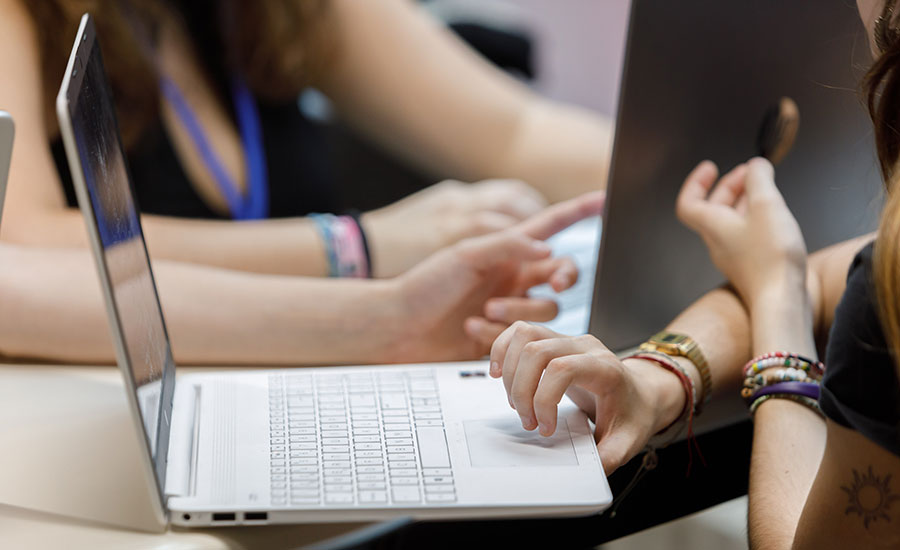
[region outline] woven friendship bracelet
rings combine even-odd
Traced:
[[[761,404],[772,399],[784,399],[793,401],[803,405],[811,409],[824,419],[824,415],[817,401],[814,400],[808,397],[794,394],[769,394],[760,397],[751,403],[749,411],[752,418]]]

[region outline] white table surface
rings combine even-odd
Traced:
[[[185,548],[235,549],[266,548],[278,549],[295,548],[357,529],[366,525],[361,523],[246,527],[188,530],[173,528],[162,534],[149,533],[106,525],[20,507],[17,503],[0,500],[0,549],[69,549],[138,548],[171,550]],[[112,366],[98,367],[0,364],[0,389],[5,389],[4,402],[0,404],[0,409],[7,417],[13,414],[24,423],[43,412],[37,411],[34,396],[24,392],[16,392],[16,388],[31,388],[49,377],[107,383],[121,386],[124,398],[124,387],[119,369]],[[14,453],[31,452],[35,449],[10,449],[3,443],[13,436],[7,422],[7,431],[0,429],[0,469],[14,461]],[[45,471],[28,471],[17,461],[19,471],[15,474],[26,479],[40,480]],[[55,393],[44,397],[74,402],[78,399],[54,387],[47,390]],[[64,449],[55,448],[53,441],[47,441],[41,452],[52,453],[64,453]],[[210,367],[179,368],[179,372],[210,371]],[[85,505],[90,507],[90,497],[85,497]],[[116,441],[109,441],[109,445],[115,445]]]

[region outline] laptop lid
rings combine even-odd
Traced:
[[[766,111],[784,96],[794,99],[800,112],[799,130],[793,149],[776,169],[777,183],[802,228],[810,251],[871,230],[877,221],[881,183],[872,144],[870,124],[857,96],[858,81],[870,62],[866,37],[853,3],[841,0],[745,0],[722,2],[703,0],[633,0],[620,95],[614,146],[589,331],[612,349],[620,351],[643,341],[704,293],[724,281],[712,264],[702,240],[675,219],[675,199],[685,177],[696,164],[707,158],[714,160],[723,172],[759,153],[757,140]]]
[[[175,366],[143,235],[112,99],[93,22],[87,13],[82,19],[57,100],[57,115],[79,205],[83,212],[101,283],[118,362],[124,376],[133,417],[144,448],[147,481],[156,486],[157,509],[163,514],[166,465],[175,377]]]
[[[10,165],[14,138],[14,125],[12,117],[6,111],[0,111],[0,221],[2,221],[3,207],[8,174]]]

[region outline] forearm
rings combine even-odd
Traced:
[[[814,411],[801,404],[781,399],[773,399],[760,404],[755,416],[754,437],[750,478],[748,528],[751,548],[790,548],[798,522],[824,451],[825,439],[825,424]],[[813,315],[802,274],[797,274],[793,279],[765,291],[752,305],[752,328],[755,355],[778,350],[793,352],[816,359],[816,349],[813,337]]]
[[[751,349],[751,334],[750,317],[740,298],[728,287],[722,287],[709,292],[679,315],[666,329],[687,335],[697,342],[709,365],[712,379],[713,395],[737,393],[741,380],[740,369],[750,357]]]
[[[533,98],[522,110],[520,120],[507,143],[504,151],[494,158],[500,159],[497,167],[485,167],[486,172],[477,177],[501,176],[521,179],[541,191],[550,202],[557,202],[587,192],[606,188],[613,136],[613,125],[609,119],[584,109]]]
[[[146,242],[153,258],[193,263],[243,271],[287,275],[326,276],[328,272],[326,256],[321,238],[312,221],[302,218],[240,222],[176,218],[143,214],[142,221]],[[81,248],[87,246],[87,236],[82,215],[77,209],[61,207],[30,210],[27,222],[12,224],[2,237],[8,242],[26,245]]]
[[[798,523],[824,452],[826,425],[818,415],[803,405],[783,399],[774,399],[763,403],[758,409],[754,418],[754,434],[749,487],[748,536],[751,549],[786,550],[791,548]]]
[[[553,203],[590,190],[605,189],[612,127],[607,119],[583,109],[563,106],[540,98],[521,83],[501,72],[413,3],[403,0],[372,3],[349,0],[336,0],[332,6],[341,53],[317,84],[334,102],[345,119],[381,145],[438,177],[471,181],[489,178],[518,178],[542,191]]]
[[[376,362],[393,342],[396,316],[391,316],[390,281],[339,281],[250,274],[200,266],[162,261],[153,263],[176,360],[185,363],[230,364],[274,364]],[[96,270],[88,253],[80,251],[0,247],[4,269],[0,270],[0,354],[76,362],[109,363],[115,361]]]

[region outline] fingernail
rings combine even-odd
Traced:
[[[486,314],[490,317],[494,319],[498,319],[503,318],[506,312],[506,307],[502,303],[496,302],[489,302],[486,306]]]
[[[498,375],[499,371],[499,363],[496,361],[491,361],[490,365],[489,372],[492,377],[496,377]]]
[[[531,245],[533,249],[537,252],[542,253],[547,253],[551,251],[551,247],[546,242],[542,241],[533,241]]]
[[[539,433],[543,436],[549,436],[550,434],[550,427],[543,423],[539,423]]]
[[[508,400],[510,407],[514,410],[516,409],[515,405],[511,399],[512,398],[508,398]]]

